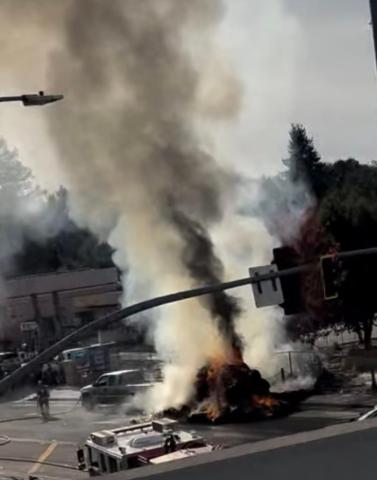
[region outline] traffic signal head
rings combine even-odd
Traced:
[[[284,299],[284,301],[281,305],[284,311],[285,315],[290,315],[297,314],[305,310],[302,291],[301,279],[301,275],[292,275],[280,278],[282,291]],[[277,267],[279,271],[299,266],[302,262],[300,257],[296,251],[291,247],[281,247],[273,249],[273,262]]]
[[[333,255],[325,255],[320,258],[320,266],[324,298],[326,300],[336,299],[338,296],[339,272],[339,263],[336,255],[332,254]]]

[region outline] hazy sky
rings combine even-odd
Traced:
[[[369,0],[228,0],[231,7],[228,20],[223,26],[226,41],[238,64],[246,90],[245,106],[240,123],[232,132],[230,150],[237,152],[243,166],[256,172],[266,172],[279,167],[279,162],[286,149],[287,133],[291,122],[302,122],[314,137],[324,159],[329,160],[350,156],[366,161],[377,158],[377,79],[370,22]]]
[[[218,126],[214,132],[214,145],[220,157],[253,175],[275,171],[281,166],[280,159],[285,155],[290,122],[305,123],[325,160],[353,156],[363,161],[377,159],[377,77],[374,59],[368,0],[224,0],[227,7],[227,13],[221,25],[218,39],[233,63],[233,68],[241,78],[244,88],[243,108],[238,120],[230,125]],[[44,28],[36,23],[37,16],[26,21],[21,16],[20,21],[10,27],[1,18],[1,4],[7,0],[0,0],[0,54],[3,60],[0,81],[0,93],[5,94],[35,90],[46,87],[44,58],[47,50],[53,49],[54,38],[40,45],[31,45],[30,36],[34,28]],[[6,138],[10,145],[19,148],[22,160],[36,168],[37,173],[45,174],[50,165],[53,150],[47,140],[42,109],[24,109],[15,105],[3,105],[0,109],[0,134]],[[69,92],[61,92],[65,94],[69,102]]]

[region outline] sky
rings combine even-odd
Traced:
[[[213,150],[222,161],[253,177],[276,172],[281,168],[281,160],[286,154],[290,123],[301,123],[306,126],[324,160],[333,161],[339,158],[354,157],[364,162],[377,159],[376,123],[377,117],[377,74],[374,57],[368,0],[224,0],[226,11],[217,34],[218,45],[231,64],[233,70],[240,78],[243,88],[242,110],[234,121],[208,127]],[[48,38],[36,45],[31,40],[35,31],[44,27],[38,23],[38,14],[26,18],[21,8],[19,21],[10,27],[2,18],[1,9],[10,0],[0,0],[0,55],[3,60],[0,91],[4,95],[48,89],[46,57],[55,48],[56,38]],[[0,135],[6,139],[10,147],[18,149],[22,161],[34,169],[36,176],[53,188],[63,180],[47,173],[56,162],[54,148],[48,136],[43,109],[28,109],[12,104],[2,104],[0,111]],[[58,104],[44,108],[60,108]],[[63,92],[69,102],[69,92]],[[49,0],[49,5],[60,0]]]
[[[368,0],[236,0],[232,0],[228,18],[222,26],[224,39],[237,63],[245,88],[244,108],[238,124],[233,126],[229,139],[229,149],[244,170],[256,174],[269,173],[281,167],[280,161],[286,152],[287,134],[291,123],[301,123],[305,125],[324,159],[329,161],[352,156],[364,162],[377,158],[376,124],[377,116],[377,81]]]

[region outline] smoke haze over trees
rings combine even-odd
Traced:
[[[272,195],[274,199],[273,207],[264,210],[267,214],[267,222],[274,235],[283,234],[280,238],[282,244],[291,246],[300,254],[304,261],[309,261],[323,254],[377,246],[377,165],[374,161],[369,164],[361,164],[355,159],[339,160],[334,163],[328,163],[322,160],[311,139],[302,125],[293,125],[290,132],[289,157],[282,162],[288,168],[277,177],[265,179],[263,183],[265,191],[261,205],[267,204],[268,195]],[[323,292],[318,272],[310,277],[310,283],[302,279],[302,287],[307,309],[306,313],[292,318],[287,322],[291,335],[302,338],[312,338],[322,331],[337,330],[346,330],[356,332],[362,345],[369,349],[371,345],[371,337],[377,309],[377,297],[375,293],[375,274],[377,270],[377,258],[373,257],[351,259],[343,262],[339,283],[339,299],[323,302]],[[284,229],[275,226],[284,224],[288,215],[296,209],[300,210],[303,204],[307,207],[293,236],[284,235]],[[292,184],[294,193],[289,204],[286,191],[292,191]]]
[[[16,151],[9,150],[5,141],[0,139],[0,271],[3,276],[43,273],[54,271],[82,268],[99,268],[113,265],[111,257],[113,250],[105,243],[100,243],[98,239],[86,229],[79,228],[69,216],[68,211],[68,193],[62,186],[57,192],[49,194],[41,190],[35,181],[31,170],[23,165],[19,159]]]
[[[377,246],[377,163],[361,164],[355,159],[340,160],[332,164],[323,161],[303,126],[294,124],[291,129],[288,150],[288,157],[283,160],[284,170],[277,176],[263,179],[261,206],[266,224],[272,234],[278,237],[281,244],[293,246],[307,261],[330,251],[347,250]],[[0,271],[6,276],[41,273],[82,268],[99,268],[112,266],[112,250],[108,244],[102,243],[87,229],[78,227],[69,215],[67,190],[62,187],[57,191],[49,194],[41,190],[35,182],[31,170],[21,163],[16,152],[9,149],[5,141],[0,139],[0,240],[1,244]],[[334,302],[323,302],[321,286],[318,278],[310,279],[311,291],[303,292],[306,299],[307,312],[288,321],[288,329],[293,338],[312,338],[321,331],[338,330],[347,330],[356,332],[362,344],[368,349],[371,345],[371,338],[377,306],[377,298],[374,291],[374,275],[377,265],[377,259],[369,257],[365,259],[348,260],[340,287],[340,298]],[[297,215],[296,230],[285,231],[284,224],[293,222],[291,217],[288,223],[286,218]],[[303,290],[309,287],[303,278]]]
[[[263,208],[266,224],[274,236],[279,236],[280,244],[293,246],[307,261],[333,250],[347,250],[377,246],[377,163],[361,164],[354,159],[340,160],[332,164],[322,161],[313,142],[302,125],[292,125],[287,156],[282,162],[286,169],[277,176],[264,179],[260,204]],[[49,194],[41,190],[35,182],[31,170],[23,165],[18,158],[17,152],[10,150],[2,138],[0,145],[0,237],[1,244],[0,271],[6,276],[41,273],[82,268],[98,268],[112,266],[112,250],[107,243],[102,243],[88,230],[80,227],[70,218],[68,210],[68,192],[62,186],[58,191]],[[372,257],[347,262],[347,272],[342,278],[339,301],[324,303],[321,298],[322,292],[319,284],[314,296],[314,306],[311,302],[314,291],[306,296],[308,312],[288,322],[288,329],[294,337],[308,338],[327,329],[344,329],[356,332],[362,344],[368,349],[371,344],[371,337],[377,306],[377,300],[374,290],[374,276],[377,261]],[[287,217],[297,214],[297,231],[286,233],[283,227]],[[274,201],[266,201],[272,197]]]

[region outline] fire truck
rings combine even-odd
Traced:
[[[194,431],[185,431],[180,429],[176,421],[164,418],[149,422],[96,432],[90,434],[83,447],[77,451],[79,469],[88,471],[90,476],[102,475],[143,466],[152,463],[159,463],[163,461],[169,461],[211,451],[215,448]],[[152,461],[158,458],[157,462]]]

